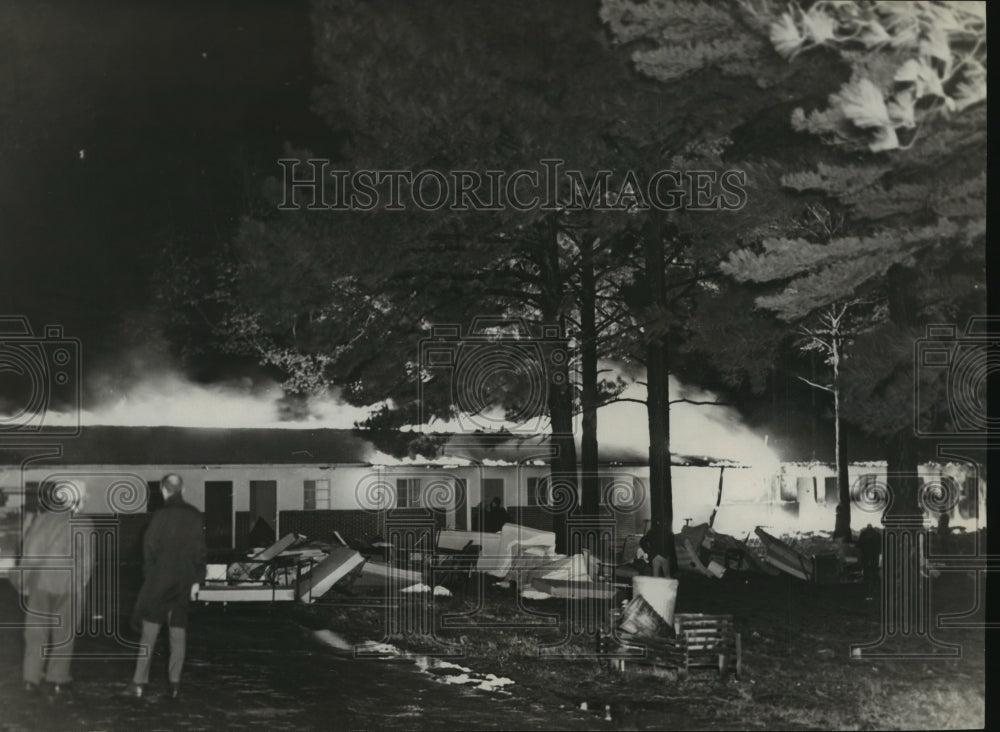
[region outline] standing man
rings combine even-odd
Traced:
[[[857,543],[861,561],[866,595],[865,600],[872,600],[879,583],[879,559],[882,547],[882,541],[879,533],[870,523],[859,534]]]
[[[489,533],[494,533],[500,531],[504,525],[510,522],[510,518],[509,514],[504,507],[500,497],[494,497],[489,506],[484,518],[485,531]]]
[[[93,555],[90,546],[92,524],[86,519],[77,517],[83,502],[83,491],[78,484],[65,482],[56,484],[44,483],[39,492],[39,513],[25,533],[19,565],[21,569],[21,591],[24,596],[25,618],[25,645],[22,676],[26,693],[37,694],[44,676],[54,696],[69,696],[71,688],[70,666],[77,626],[81,623],[84,609],[84,591],[92,575]]]
[[[669,548],[667,544],[669,538],[662,524],[657,520],[640,541],[640,548],[648,555],[653,577],[671,578],[671,566]]]
[[[160,483],[165,504],[154,513],[143,542],[144,564],[144,580],[132,617],[132,626],[141,632],[140,650],[132,683],[128,687],[128,696],[143,697],[149,677],[149,669],[154,647],[162,625],[168,624],[170,650],[168,668],[171,698],[177,698],[186,649],[186,631],[190,601],[195,598],[205,575],[205,540],[201,513],[182,499],[183,481],[179,475],[167,474]]]

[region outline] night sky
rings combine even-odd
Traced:
[[[315,83],[308,1],[254,2],[246,0],[145,2],[100,0],[27,1],[0,4],[0,78],[6,103],[0,108],[0,232],[4,262],[0,270],[0,301],[5,314],[28,316],[38,334],[46,324],[61,324],[66,335],[82,340],[85,408],[131,395],[150,360],[136,362],[136,354],[162,352],[163,344],[141,341],[158,337],[139,328],[156,274],[156,253],[168,242],[205,250],[228,240],[265,177],[278,174],[277,160],[285,143],[305,148],[329,133],[310,109],[310,93]],[[186,372],[181,379],[207,381],[220,377],[219,369],[203,364],[202,373]],[[233,399],[194,407],[201,411],[236,411]],[[167,382],[158,389],[178,403],[184,382]],[[0,374],[0,408],[4,389],[17,389]],[[158,414],[169,411],[161,399]],[[594,11],[594,32],[601,30]]]
[[[276,161],[286,143],[306,149],[330,133],[310,109],[310,92],[316,86],[307,0],[177,0],[154,2],[131,0],[23,0],[0,4],[0,83],[4,92],[0,121],[0,315],[27,315],[38,334],[44,325],[57,324],[83,344],[84,397],[106,399],[94,386],[110,373],[135,371],[134,354],[163,344],[143,343],[142,321],[156,273],[157,252],[169,243],[209,250],[229,240],[266,177],[280,174]],[[807,457],[809,445],[828,447],[830,430],[807,389],[791,382],[786,394],[771,394],[743,415],[759,433],[799,435]],[[206,381],[220,376],[210,368],[181,377]],[[0,374],[0,412],[4,404],[5,374]],[[595,9],[594,33],[601,32]]]
[[[0,297],[4,313],[28,315],[38,333],[44,324],[61,323],[67,334],[80,338],[91,367],[112,360],[123,345],[117,334],[130,313],[142,312],[154,276],[155,252],[170,240],[210,248],[231,235],[249,193],[259,188],[262,176],[272,175],[284,141],[299,143],[319,122],[308,112],[312,84],[311,41],[307,3],[291,0],[280,2],[155,2],[75,0],[28,2],[0,4],[0,81],[5,93],[0,111],[0,232],[4,262],[0,270]]]

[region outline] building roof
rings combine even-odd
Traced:
[[[60,447],[62,452],[57,462],[70,465],[199,465],[226,464],[368,464],[377,454],[375,447],[360,431],[341,429],[279,429],[89,426],[82,428],[79,436],[35,436],[30,439],[18,438],[16,447],[6,447],[0,442],[0,464],[17,464],[47,448]]]
[[[375,433],[362,430],[336,429],[215,428],[111,426],[85,426],[77,436],[43,435],[0,441],[0,465],[15,466],[32,457],[41,457],[41,462],[69,465],[148,465],[395,464],[445,465],[455,462],[502,465],[522,463],[547,464],[553,452],[548,435],[473,434],[461,435],[424,435],[415,432]],[[601,455],[601,465],[641,466],[648,464],[642,451],[604,450]],[[675,465],[725,464],[707,458],[673,455],[672,460]]]

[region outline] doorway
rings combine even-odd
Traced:
[[[249,540],[251,546],[268,546],[276,541],[277,529],[277,482],[272,479],[262,481],[250,481],[250,527]]]
[[[229,481],[205,481],[205,510],[204,517],[206,536],[206,545],[208,549],[229,549],[233,547],[233,483]]]

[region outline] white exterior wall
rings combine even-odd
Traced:
[[[250,482],[272,480],[277,483],[277,510],[303,510],[304,480],[330,480],[330,505],[332,509],[352,510],[359,508],[354,489],[372,469],[361,466],[344,466],[330,467],[283,465],[263,466],[195,466],[153,465],[148,466],[72,466],[28,467],[22,475],[15,469],[6,472],[2,481],[5,487],[20,488],[25,482],[66,481],[84,485],[85,491],[84,512],[97,514],[112,513],[144,512],[146,508],[144,491],[133,494],[132,487],[145,487],[147,481],[159,481],[166,473],[176,473],[184,479],[184,499],[202,511],[205,506],[205,483],[211,481],[230,481],[233,485],[233,511],[249,511]]]
[[[551,471],[545,465],[449,466],[311,466],[307,465],[217,466],[146,465],[142,466],[41,466],[33,463],[22,471],[16,467],[0,468],[0,486],[11,495],[10,510],[19,503],[17,495],[25,483],[68,480],[85,485],[84,512],[97,514],[145,512],[145,481],[158,481],[168,472],[178,473],[185,481],[185,499],[204,511],[206,481],[231,481],[233,486],[233,512],[248,511],[251,480],[274,480],[277,484],[277,511],[303,510],[304,480],[330,480],[330,509],[393,508],[396,478],[419,478],[424,496],[439,503],[455,493],[452,487],[457,479],[465,479],[468,489],[464,506],[466,526],[471,526],[472,511],[481,501],[483,479],[494,478],[504,479],[504,501],[507,506],[528,506],[527,479],[544,477]],[[779,531],[830,531],[833,526],[836,502],[825,502],[824,480],[836,474],[830,465],[785,464],[778,475],[750,468],[725,467],[722,501],[714,523],[717,530],[741,536],[758,524]],[[688,517],[693,525],[708,521],[716,504],[720,467],[672,466],[675,531],[679,531]],[[929,483],[940,482],[943,476],[953,477],[959,486],[978,479],[978,516],[962,518],[957,509],[951,511],[952,525],[972,531],[985,526],[986,480],[973,466],[927,464],[919,466],[919,474]],[[602,478],[619,482],[623,488],[638,479],[643,503],[637,513],[641,520],[649,517],[648,467],[614,466],[601,469]],[[887,474],[884,466],[851,465],[848,477],[854,487],[863,475],[871,474],[884,483]],[[816,480],[816,494],[810,489],[798,494],[795,481],[801,477]],[[869,521],[858,507],[852,509],[852,525],[856,530]],[[782,484],[786,496],[795,496],[795,501],[782,501]],[[446,521],[454,526],[454,508]],[[370,492],[380,484],[389,490]],[[869,514],[876,524],[881,514]]]

